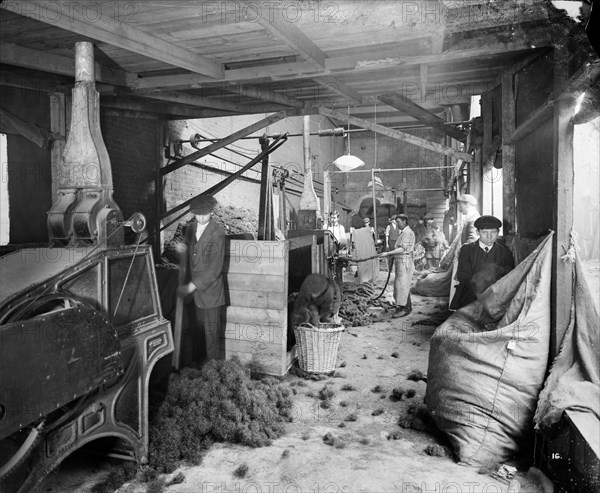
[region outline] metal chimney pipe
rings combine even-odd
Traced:
[[[75,45],[75,82],[90,82],[95,84],[95,68],[93,44],[89,42],[77,42]]]
[[[52,242],[74,245],[104,245],[122,243],[123,236],[122,231],[117,231],[122,218],[122,213],[112,197],[113,187],[111,164],[107,149],[102,137],[100,126],[99,94],[95,88],[95,68],[93,43],[87,42],[76,42],[75,47],[75,85],[72,92],[72,104],[71,119],[68,136],[60,166],[57,192],[58,196],[48,214],[49,235]]]

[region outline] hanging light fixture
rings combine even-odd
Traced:
[[[348,118],[348,129],[347,133],[348,139],[348,153],[337,158],[333,163],[342,171],[349,171],[361,166],[365,164],[361,159],[355,156],[351,155],[350,148],[350,122]],[[348,105],[348,117],[350,116],[349,109]]]

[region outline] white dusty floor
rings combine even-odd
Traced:
[[[427,384],[405,380],[412,370],[427,371],[429,339],[435,328],[431,321],[445,312],[447,299],[413,296],[413,314],[403,319],[392,319],[385,313],[383,320],[369,326],[349,328],[342,336],[337,362],[346,361],[346,366],[338,368],[340,376],[322,381],[308,381],[289,374],[285,380],[299,392],[294,396],[296,420],[287,426],[288,433],[268,447],[255,449],[225,444],[214,445],[199,466],[181,468],[167,477],[167,481],[180,471],[186,476],[183,483],[169,486],[164,490],[169,492],[204,493],[274,493],[301,492],[324,493],[353,492],[542,492],[541,488],[526,473],[520,473],[511,485],[478,473],[476,469],[463,467],[446,457],[433,457],[423,453],[426,446],[438,443],[434,436],[424,432],[403,429],[397,425],[398,417],[410,403],[422,401]],[[77,485],[73,473],[66,472],[69,482],[60,482],[61,471],[43,485],[40,491],[90,491],[89,476],[84,474]],[[326,384],[335,391],[331,409],[321,409],[316,394]],[[392,389],[399,386],[416,389],[416,395],[411,399],[393,402],[388,398]],[[147,484],[135,482],[121,486],[119,493],[147,491]],[[339,448],[325,444],[322,437],[331,432],[342,444]],[[245,464],[248,472],[242,479],[235,476],[236,468]],[[357,391],[341,391],[343,384],[353,384]],[[343,421],[351,413],[356,415],[356,421]],[[373,416],[372,411],[382,408],[383,414]],[[377,393],[371,391],[377,384],[383,389]],[[340,422],[345,424],[344,428],[337,427]],[[382,272],[381,287],[385,279]],[[346,407],[339,405],[344,400]]]

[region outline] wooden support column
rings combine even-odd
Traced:
[[[511,71],[505,71],[502,77],[502,164],[503,186],[503,235],[506,236],[517,231],[516,216],[516,186],[515,179],[516,175],[515,162],[515,150],[514,145],[508,143],[515,130],[515,102],[513,80],[513,75]]]
[[[52,202],[58,198],[58,174],[60,169],[60,165],[66,142],[66,115],[65,94],[58,92],[54,92],[49,95],[50,101],[50,131],[54,134],[64,137],[64,140],[53,140],[51,150],[51,178]]]
[[[552,294],[551,305],[552,309],[551,352],[551,358],[557,354],[570,319],[570,312],[572,296],[573,267],[570,262],[563,262],[561,258],[568,250],[570,241],[570,234],[573,223],[573,190],[574,182],[573,137],[574,127],[572,120],[574,105],[573,99],[569,97],[560,97],[554,106],[554,153],[553,172],[555,196],[554,200],[553,221],[555,228],[552,277]],[[554,79],[554,95],[561,94],[567,82],[567,54],[563,48],[556,47],[555,52]]]
[[[324,226],[330,226],[329,221],[330,215],[333,211],[331,203],[331,178],[329,170],[325,170],[323,180],[323,210]]]
[[[477,145],[474,150],[474,161],[468,164],[469,178],[469,193],[477,198],[479,205],[480,210],[482,206],[482,180],[483,176],[482,169],[482,145]]]
[[[483,156],[487,156],[490,150],[492,139],[492,131],[493,133],[492,124],[493,111],[492,106],[492,94],[488,92],[481,95],[481,114],[483,125],[483,149],[482,147]]]
[[[162,215],[165,209],[164,188],[164,183],[165,179],[161,173],[161,169],[165,164],[166,161],[164,153],[165,146],[169,143],[167,124],[166,120],[158,120],[156,124],[156,145],[155,154],[156,158],[155,169],[155,188],[154,193],[155,215],[154,222],[153,251],[155,259],[159,259],[162,251],[162,238],[161,221]]]
[[[271,235],[271,231],[272,207],[268,207],[272,201],[272,185],[270,173],[269,157],[267,153],[262,159],[261,176],[260,196],[258,223],[258,240],[268,241],[272,240]],[[269,139],[266,137],[259,137],[259,142],[263,153],[269,146]]]
[[[485,165],[485,161],[491,150],[493,134],[493,113],[492,94],[488,92],[481,95],[481,114],[483,126],[483,137],[481,162],[481,172],[482,180],[481,195],[477,197],[480,201],[480,212],[484,214],[484,204],[491,204],[493,200],[493,196],[492,189],[493,179]],[[493,207],[489,209],[494,210]]]

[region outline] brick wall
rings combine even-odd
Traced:
[[[368,170],[375,168],[387,169],[400,168],[426,168],[445,165],[444,155],[407,143],[377,134],[377,153],[375,157],[375,134],[371,132],[351,134],[351,153],[365,161],[365,166],[357,169]],[[408,203],[415,207],[426,207],[427,197],[436,192],[419,192],[414,189],[423,188],[442,188],[444,184],[444,175],[442,169],[435,170],[422,169],[417,170],[386,172],[377,174],[386,189],[395,188],[397,194],[401,199],[403,190],[408,191]],[[364,198],[371,197],[371,191],[368,185],[371,179],[371,173],[351,173],[346,176],[344,190],[346,203],[356,211]],[[442,144],[444,139],[435,132],[430,130],[407,130],[406,133]],[[378,194],[376,198],[382,198],[382,194]]]
[[[142,212],[148,221],[147,230],[153,232],[156,219],[154,200],[155,192],[155,171],[159,156],[159,146],[163,136],[158,134],[159,124],[157,120],[116,117],[101,117],[101,128],[104,140],[110,157],[113,177],[114,198],[126,219],[134,212]]]
[[[211,167],[230,172],[234,172],[247,163],[261,151],[258,137],[264,134],[273,135],[281,133],[302,134],[303,124],[303,117],[292,117],[277,122],[253,134],[257,138],[240,140],[216,152],[216,156],[206,156],[196,161]],[[188,140],[193,135],[198,133],[205,138],[223,138],[265,117],[265,115],[255,115],[169,122],[168,138],[172,141],[179,139]],[[303,184],[303,140],[301,136],[292,136],[277,150],[270,155],[270,164],[288,169],[290,176],[286,183],[286,205],[288,217],[293,216],[298,207]],[[165,181],[165,198],[167,207],[170,208],[213,186],[227,176],[190,166],[186,166],[168,175]],[[311,136],[311,152],[313,164],[313,177],[317,194],[322,197],[323,170],[341,153],[343,147],[342,138]],[[216,195],[220,203],[231,206],[247,208],[258,214],[260,184],[237,180]],[[333,127],[320,116],[312,116],[311,121],[311,132]],[[260,163],[243,175],[260,181]],[[186,143],[183,150],[184,156],[197,150]],[[200,147],[208,146],[211,142],[201,142]],[[172,225],[171,233],[176,225]]]

